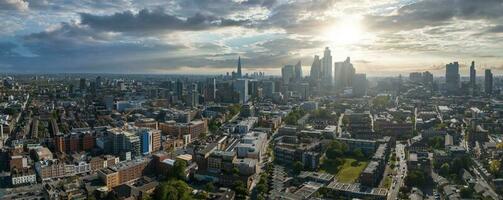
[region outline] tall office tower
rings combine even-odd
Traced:
[[[352,87],[353,78],[355,74],[355,69],[350,61],[350,57],[346,57],[348,58],[346,60],[342,62],[338,62],[334,63],[335,67],[334,68],[335,86],[338,91],[340,91],[347,87]]]
[[[239,103],[240,103],[244,104],[248,102],[248,80],[246,79],[237,79],[236,81],[235,79],[233,90],[239,94]]]
[[[122,91],[125,91],[126,89],[126,85],[124,81],[122,80],[121,80],[117,82],[118,89]]]
[[[282,69],[282,77],[283,81],[285,84],[289,84],[293,79],[295,77],[295,73],[294,66],[292,65],[285,65]]]
[[[153,146],[152,144],[153,140],[153,136],[152,132],[147,129],[143,129],[139,131],[141,144],[141,151],[142,155],[147,155],[153,152]]]
[[[183,91],[184,85],[182,81],[181,80],[177,80],[175,84],[175,91],[177,96],[179,96],[179,97],[183,95]]]
[[[485,72],[485,88],[484,92],[487,94],[492,94],[493,90],[493,75],[490,69],[486,69]]]
[[[125,142],[126,140],[125,146],[125,150],[130,152],[134,159],[135,158],[139,157],[141,154],[141,145],[139,136],[136,135],[128,132],[125,132],[128,134],[125,134]]]
[[[362,97],[366,95],[367,95],[368,82],[366,76],[366,74],[355,74],[353,80],[353,95],[356,97]]]
[[[272,98],[273,96],[274,91],[275,93],[275,82],[273,81],[264,81],[263,84],[263,90],[264,96],[268,98]]]
[[[473,60],[470,67],[470,85],[472,88],[473,89],[475,88],[476,84],[476,74],[475,63]]]
[[[433,84],[433,74],[428,71],[424,71],[422,76],[423,78],[423,84],[431,84],[429,85]]]
[[[412,82],[419,83],[423,81],[423,73],[419,72],[413,72],[409,74],[409,80]]]
[[[238,58],[238,62],[237,71],[237,75],[236,73],[237,78],[242,78],[242,71],[241,60],[239,56]]]
[[[318,55],[315,55],[313,62],[311,66],[310,72],[310,76],[311,80],[316,80],[314,81],[320,80],[322,75],[321,68],[321,61]]]
[[[295,80],[296,82],[300,82],[302,79],[302,70],[301,61],[297,61],[299,62],[295,65]]]
[[[248,82],[248,92],[249,98],[257,97],[259,94],[259,81],[255,79],[250,79]]]
[[[190,90],[193,90],[198,91],[198,84],[196,83],[192,83],[191,86]]]
[[[86,79],[85,78],[81,78],[80,80],[79,89],[82,91],[86,90]]]
[[[214,101],[216,97],[216,79],[214,78],[208,78],[206,82],[206,88],[204,93],[205,101]]]
[[[100,76],[99,75],[96,79],[96,87],[99,88],[102,86],[102,77]]]
[[[307,100],[310,96],[309,85],[308,83],[301,83],[297,88],[298,92],[303,100]]]
[[[322,64],[322,78],[324,85],[329,85],[331,86],[333,81],[332,74],[332,58],[330,50],[327,46],[324,51],[324,55],[322,59],[321,66]]]
[[[197,107],[199,104],[199,93],[194,89],[193,89],[189,91],[185,97],[186,102],[185,102],[187,106],[192,107]]]
[[[446,65],[446,85],[447,93],[450,94],[455,94],[459,93],[460,83],[459,65],[458,62],[453,62],[455,63],[450,63]]]

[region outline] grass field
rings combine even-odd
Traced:
[[[340,182],[347,183],[351,183],[355,182],[358,178],[360,174],[365,168],[367,166],[368,162],[362,161],[355,165],[355,164],[352,163],[357,161],[356,160],[351,158],[346,158],[343,165],[339,167],[338,173],[336,175],[338,181]]]
[[[383,186],[381,187],[385,188],[389,188],[391,186],[392,180],[389,176],[386,176],[384,180]]]

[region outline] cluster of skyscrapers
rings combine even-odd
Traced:
[[[366,96],[367,84],[366,74],[356,74],[356,70],[351,62],[349,56],[345,61],[332,63],[332,57],[330,49],[326,47],[323,53],[323,57],[321,58],[317,55],[314,56],[310,71],[309,82],[314,91],[328,91],[331,93],[335,92],[336,93],[351,94],[354,96]],[[293,84],[303,82],[301,62],[300,61],[295,65],[285,65],[281,70],[283,82],[285,84]]]
[[[472,94],[476,94],[479,90],[477,84],[477,79],[476,74],[475,63],[473,60],[470,66],[470,75],[469,82],[465,84],[461,82],[459,70],[459,63],[457,62],[450,63],[446,65],[446,74],[445,76],[446,86],[445,90],[447,94],[454,95],[459,95],[463,91],[468,90]],[[485,69],[484,80],[484,92],[487,96],[493,94],[493,74],[491,69]]]

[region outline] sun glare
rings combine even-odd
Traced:
[[[361,21],[362,21],[362,17],[357,15],[352,16],[348,16],[339,21],[335,23],[329,28],[324,32],[324,38],[332,42],[336,45],[341,45],[354,44],[358,42],[364,38],[364,33]]]

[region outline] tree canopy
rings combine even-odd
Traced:
[[[164,182],[163,182],[155,189],[154,194],[155,199],[164,200],[189,200],[193,199],[191,195],[191,193],[192,189],[185,182],[181,180],[173,180],[175,179]]]

